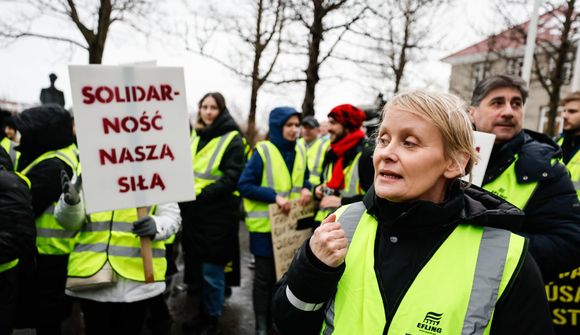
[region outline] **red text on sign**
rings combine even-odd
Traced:
[[[119,133],[124,132],[132,133],[138,130],[145,132],[152,130],[150,129],[159,130],[163,130],[162,117],[157,110],[152,117],[144,111],[140,117],[129,116],[108,118],[106,117],[102,118],[103,129],[105,134],[109,134],[109,132]]]
[[[118,103],[152,101],[172,101],[174,96],[181,94],[177,91],[174,91],[170,85],[164,84],[157,86],[153,85],[145,86],[125,86],[121,87],[117,86],[100,86],[96,87],[88,85],[81,88],[81,92],[83,97],[83,103],[90,104],[97,102],[104,104],[112,103],[113,102]]]
[[[120,149],[115,148],[107,149],[99,149],[99,161],[101,165],[112,164],[118,164],[156,160],[161,160],[167,158],[171,159],[173,161],[175,158],[170,148],[167,144],[159,145],[154,144],[152,145],[141,145],[131,148],[124,147]]]
[[[162,179],[158,173],[154,173],[152,177],[148,179],[141,175],[137,176],[121,177],[118,180],[119,192],[123,193],[148,190],[158,188],[161,190],[165,190],[165,185]]]

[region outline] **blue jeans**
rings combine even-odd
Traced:
[[[210,316],[221,316],[224,299],[225,278],[224,271],[224,266],[217,264],[204,262],[202,265],[202,275],[203,279],[202,288],[202,308],[205,313]]]

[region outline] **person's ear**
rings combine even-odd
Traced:
[[[447,164],[443,174],[446,178],[450,179],[454,179],[460,177],[462,177],[465,173],[465,168],[467,164],[468,160],[468,153],[463,153],[458,155],[458,159],[454,159],[450,158],[447,160]]]
[[[470,106],[468,110],[469,118],[472,124],[475,124],[474,118],[477,111],[477,107],[473,106]]]

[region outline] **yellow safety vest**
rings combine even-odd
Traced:
[[[0,146],[7,152],[13,164],[14,170],[16,170],[18,160],[20,156],[20,152],[16,151],[15,148],[17,145],[16,143],[11,141],[9,138],[5,137],[0,141]]]
[[[197,151],[200,139],[198,136],[193,136],[191,145],[192,161],[195,179],[195,192],[196,196],[200,194],[204,188],[216,182],[224,174],[218,169],[226,150],[234,138],[240,132],[236,131],[232,131],[219,137],[214,138],[207,143],[201,150]],[[238,194],[237,190],[234,194]]]
[[[1,263],[0,266],[0,273],[7,271],[17,266],[19,262],[19,260],[18,258],[11,261],[5,263]]]
[[[566,165],[566,167],[570,174],[571,179],[573,183],[579,199],[580,199],[580,151],[578,151],[570,160]],[[563,143],[564,138],[560,138],[557,143],[561,146]]]
[[[525,239],[506,230],[462,224],[455,229],[420,271],[399,304],[390,324],[386,324],[384,306],[374,267],[374,256],[377,220],[367,213],[363,203],[359,202],[339,209],[337,213],[350,242],[346,258],[346,269],[339,282],[334,299],[327,306],[321,334],[357,334],[374,335],[383,334],[386,327],[389,334],[473,334],[478,333],[489,334],[495,305],[503,295],[525,253]]]
[[[359,162],[362,152],[359,152],[351,162],[348,166],[343,169],[344,177],[344,182],[345,188],[339,191],[341,197],[352,197],[358,195],[364,195],[366,192],[362,189],[360,184],[359,169]],[[320,208],[317,212],[315,216],[315,220],[320,222],[323,220],[334,211],[334,209]],[[326,181],[330,180],[332,176],[333,164],[331,163],[326,166],[324,171],[325,179]]]
[[[323,164],[324,157],[330,146],[330,141],[318,138],[306,149],[307,157],[307,164],[310,172],[309,181],[313,187],[321,183],[321,179]],[[298,141],[306,147],[304,139],[301,137]]]
[[[69,257],[68,272],[68,277],[90,277],[99,271],[108,260],[114,271],[121,276],[128,279],[141,282],[145,282],[141,251],[140,238],[132,232],[132,223],[138,219],[136,208],[94,213],[89,215],[86,223],[79,233],[75,246]],[[152,241],[154,281],[164,281],[167,264],[165,257],[165,241]],[[150,215],[154,214],[155,208],[150,209]]]
[[[271,188],[279,195],[291,199],[300,199],[306,167],[306,151],[304,147],[298,143],[294,146],[296,154],[291,175],[281,154],[275,145],[269,141],[261,141],[256,145],[254,154],[259,154],[264,165],[262,177],[261,186]],[[245,223],[249,232],[255,232],[266,233],[271,231],[269,216],[268,203],[250,199],[244,198],[244,205],[246,213]]]
[[[74,244],[75,231],[70,231],[66,230],[59,224],[54,216],[54,209],[57,203],[55,202],[45,210],[36,220],[37,235],[36,239],[36,243],[39,254],[52,255],[65,255],[70,253]],[[54,158],[58,158],[70,167],[73,171],[77,171],[78,161],[73,145],[64,148],[47,152],[37,158],[20,172],[25,176],[38,164],[46,160]]]
[[[517,176],[515,170],[515,164],[519,158],[517,154],[513,163],[499,176],[496,179],[489,183],[484,185],[482,188],[496,195],[509,202],[518,208],[523,210],[536,189],[538,182],[530,182],[518,183]]]

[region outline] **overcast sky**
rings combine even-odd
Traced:
[[[249,86],[216,63],[190,53],[179,47],[168,47],[155,41],[149,41],[141,36],[128,33],[122,26],[113,26],[105,50],[103,64],[112,65],[155,60],[159,66],[179,66],[184,68],[188,102],[192,113],[196,101],[207,91],[219,91],[223,93],[231,110],[243,112],[248,110],[250,91]],[[16,41],[0,49],[0,99],[33,104],[39,101],[40,89],[49,86],[48,74],[54,72],[59,76],[55,86],[65,92],[66,106],[71,107],[71,101],[67,65],[72,64],[87,64],[88,55],[86,51],[66,44],[45,40],[28,38]],[[443,15],[448,32],[440,47],[444,50],[432,52],[425,63],[410,69],[409,77],[426,76],[434,82],[433,88],[447,90],[451,65],[440,63],[438,59],[479,41],[487,34],[503,29],[501,16],[494,12],[490,1],[459,0],[455,7]],[[317,116],[321,121],[332,107],[341,103],[364,104],[372,103],[378,92],[371,92],[362,89],[355,82],[341,81],[323,81],[317,86],[316,97],[316,106]],[[258,111],[260,115],[257,120],[262,126],[268,111],[278,105],[290,105],[299,109],[303,98],[303,87],[283,91],[269,90],[260,92]],[[22,9],[19,1],[0,2],[0,19],[7,15],[11,16]],[[506,2],[505,11],[509,10],[525,18],[532,5],[513,5]],[[73,35],[79,33],[70,26],[49,26],[41,21],[37,23],[46,34],[56,30],[69,29]],[[348,75],[363,82],[362,73],[351,68]],[[411,88],[421,88],[421,81],[417,79],[417,87],[410,83]],[[171,3],[179,0],[169,0],[165,5],[171,7]],[[326,69],[326,71],[339,71],[336,69]]]

